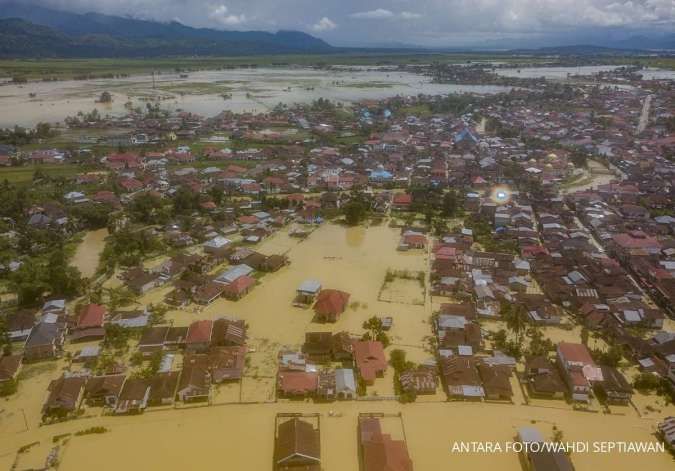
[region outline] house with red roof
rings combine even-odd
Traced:
[[[243,215],[238,218],[238,223],[244,225],[249,225],[256,224],[261,221],[255,216],[251,215]]]
[[[378,341],[364,341],[358,340],[353,342],[353,355],[359,375],[368,384],[372,384],[377,377],[383,375],[387,367],[387,363],[382,343]]]
[[[408,231],[403,234],[401,242],[401,247],[408,249],[408,248],[417,249],[422,249],[426,248],[427,240],[426,235],[416,232],[412,231]]]
[[[586,402],[590,402],[590,397],[593,383],[600,382],[603,380],[602,371],[595,363],[590,353],[585,345],[578,343],[561,342],[557,347],[557,353],[558,363],[564,379],[567,384],[571,398],[575,401]]]
[[[211,344],[213,328],[213,321],[209,320],[200,320],[192,323],[189,327],[185,342],[187,350],[191,352],[205,352],[210,348]]]
[[[391,435],[383,433],[379,417],[360,417],[358,425],[360,451],[363,471],[413,471],[413,466],[407,448],[405,441],[392,439]]]
[[[106,165],[110,168],[117,169],[123,168],[130,169],[137,168],[141,167],[142,163],[141,159],[138,155],[131,153],[124,153],[120,154],[111,154],[105,158]]]
[[[405,193],[398,193],[393,196],[392,204],[392,208],[396,210],[405,211],[409,210],[411,206],[412,202],[412,195]]]
[[[279,371],[277,379],[277,390],[280,395],[284,397],[305,397],[313,395],[317,391],[319,378],[318,373],[314,372],[300,371]]]
[[[118,185],[126,192],[133,192],[141,190],[144,186],[142,182],[134,178],[123,178],[118,181]]]
[[[350,298],[350,294],[339,290],[331,289],[326,289],[321,291],[317,297],[317,300],[314,306],[314,309],[318,320],[324,322],[336,322],[338,318],[346,309]]]
[[[97,304],[88,304],[81,309],[71,335],[71,341],[79,341],[101,339],[105,336],[104,324],[107,311],[105,307]]]
[[[244,296],[254,287],[256,283],[256,279],[252,277],[247,275],[243,275],[238,278],[229,284],[225,285],[223,292],[223,296],[229,299],[234,300],[238,300]]]
[[[615,234],[612,238],[613,243],[618,254],[623,257],[629,257],[635,255],[655,255],[659,253],[661,249],[661,245],[656,237],[650,236],[641,231],[635,230],[630,232]]]

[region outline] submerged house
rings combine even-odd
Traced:
[[[340,315],[346,310],[350,297],[349,293],[333,289],[327,289],[321,291],[318,296],[314,308],[318,320],[324,322],[336,322]]]
[[[296,299],[296,303],[308,305],[312,304],[321,290],[321,283],[316,280],[306,280],[298,287],[297,292]]]
[[[378,341],[353,341],[353,350],[354,358],[359,375],[367,384],[372,384],[377,377],[381,377],[387,369],[387,363],[384,352],[382,343]]]
[[[42,410],[44,416],[65,416],[78,410],[83,399],[86,382],[86,377],[75,376],[69,377],[64,376],[52,381],[49,385],[48,389],[49,393]]]
[[[405,441],[392,439],[391,435],[383,433],[381,424],[379,418],[369,417],[360,417],[358,424],[358,432],[361,462],[363,471],[412,471],[413,467]]]
[[[319,429],[309,422],[298,417],[294,417],[281,423],[277,427],[274,452],[274,470],[279,471],[321,471],[320,434]]]

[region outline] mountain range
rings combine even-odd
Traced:
[[[228,31],[190,27],[177,22],[163,23],[94,13],[78,14],[18,3],[2,3],[0,10],[0,57],[145,57],[194,55],[203,56],[234,56],[241,55],[332,52],[336,49],[322,40],[305,33],[296,31],[281,31],[274,33],[259,31]]]

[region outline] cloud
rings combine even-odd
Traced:
[[[321,32],[329,31],[333,30],[337,28],[337,24],[327,17],[323,17],[311,27],[312,31]]]
[[[243,14],[237,15],[229,13],[228,8],[224,5],[220,5],[215,7],[214,7],[209,15],[209,18],[217,22],[227,26],[237,26],[242,24],[246,22],[246,16]]]
[[[395,16],[393,12],[389,10],[379,8],[374,10],[353,13],[349,16],[356,19],[384,19],[391,18]]]
[[[351,18],[372,20],[379,19],[393,19],[412,20],[424,17],[421,14],[407,11],[403,11],[399,13],[396,13],[390,10],[379,8],[378,9],[367,11],[353,13],[349,15]]]
[[[406,20],[410,20],[419,19],[423,17],[421,14],[412,12],[404,11],[399,14],[400,18]]]

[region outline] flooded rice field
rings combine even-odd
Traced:
[[[487,85],[432,84],[429,77],[406,72],[360,68],[325,70],[290,68],[259,68],[192,72],[187,77],[177,74],[146,75],[115,79],[102,79],[82,81],[36,82],[21,85],[5,84],[0,87],[0,108],[5,111],[0,118],[0,127],[19,125],[31,126],[41,121],[56,123],[81,111],[87,113],[96,108],[101,115],[121,116],[128,111],[126,105],[144,107],[146,103],[159,101],[162,107],[171,110],[179,109],[209,117],[214,116],[225,110],[236,112],[264,112],[279,104],[308,103],[320,98],[346,103],[366,99],[380,99],[397,95],[472,93],[496,93],[509,88]],[[96,103],[105,90],[112,95],[112,103]]]

